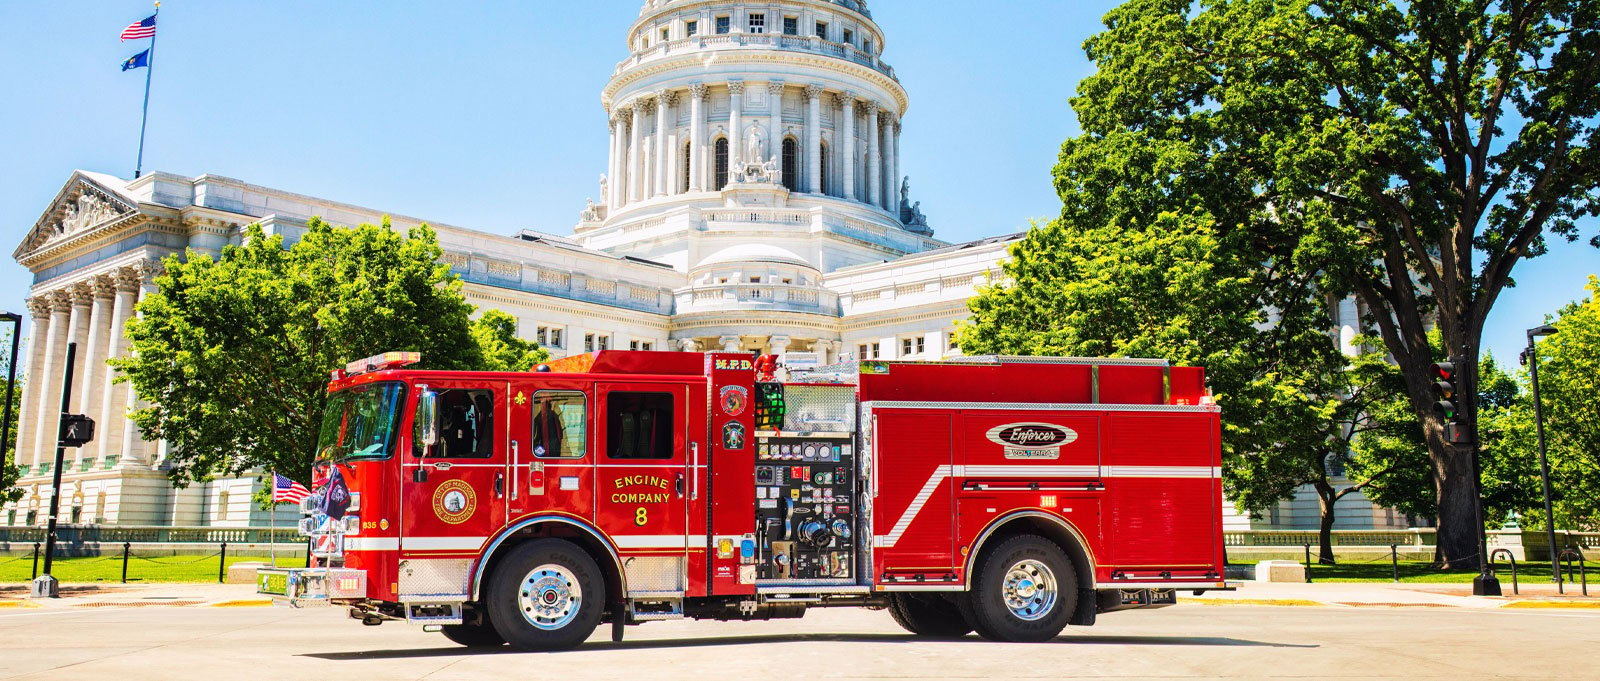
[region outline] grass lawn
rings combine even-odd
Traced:
[[[1359,562],[1346,562],[1335,565],[1311,564],[1311,576],[1314,582],[1393,582],[1393,566],[1387,559],[1380,562],[1365,561]],[[1440,571],[1432,569],[1427,562],[1400,561],[1399,566],[1400,581],[1404,583],[1470,583],[1478,573],[1474,571]],[[1551,579],[1551,567],[1549,563],[1531,564],[1518,562],[1517,578],[1524,583],[1549,583]],[[1496,575],[1509,590],[1511,571],[1508,563],[1501,563],[1496,566]],[[1600,584],[1600,562],[1588,561],[1586,567],[1591,582]],[[1576,564],[1570,580],[1577,581]]]
[[[215,553],[208,555],[141,557],[133,555],[128,562],[128,582],[133,583],[172,582],[217,582],[220,557]],[[114,556],[58,558],[54,561],[52,571],[57,579],[64,584],[103,583],[120,583],[122,572],[122,557],[120,553]],[[0,557],[0,583],[26,583],[32,573],[32,557],[26,554],[20,556]],[[269,562],[265,556],[235,556],[230,553],[227,560],[229,565],[240,562]],[[279,565],[298,566],[304,563],[302,559],[280,559]],[[42,571],[42,555],[39,564]]]

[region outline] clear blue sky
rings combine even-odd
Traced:
[[[526,228],[567,234],[606,166],[607,132],[598,92],[626,50],[623,33],[642,5],[639,0],[480,2],[168,0],[162,10],[144,168],[190,175],[208,173],[500,234]],[[895,66],[913,101],[904,122],[904,169],[940,238],[957,241],[1023,230],[1030,219],[1059,214],[1049,174],[1061,142],[1078,131],[1066,100],[1091,69],[1080,48],[1113,1],[1012,0],[985,20],[972,20],[972,3],[940,0],[873,0],[872,11],[889,36],[884,58]],[[7,251],[16,247],[75,167],[132,177],[144,71],[119,72],[120,61],[142,49],[145,41],[118,42],[120,28],[149,14],[150,3],[127,0],[20,2],[0,2],[4,105],[0,116],[0,225]],[[1497,355],[1514,357],[1524,330],[1582,292],[1585,276],[1600,269],[1596,250],[1562,243],[1544,258],[1518,265],[1519,287],[1500,298],[1486,340]],[[0,307],[21,311],[31,276],[7,257],[0,265]]]

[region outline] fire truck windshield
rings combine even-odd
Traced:
[[[375,383],[342,390],[328,396],[317,447],[318,459],[340,461],[354,459],[386,459],[392,451],[398,429],[399,416],[405,397],[405,386],[400,383]]]

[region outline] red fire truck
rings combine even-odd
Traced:
[[[619,641],[625,625],[676,618],[751,620],[799,616],[814,607],[882,607],[914,634],[1034,642],[1054,637],[1067,625],[1092,625],[1100,612],[1173,604],[1177,590],[1226,589],[1221,519],[1220,422],[1199,368],[1172,367],[1160,360],[974,357],[949,362],[851,361],[766,381],[764,363],[748,354],[603,351],[554,361],[526,374],[407,370],[416,353],[387,353],[335,371],[319,444],[320,473],[300,528],[311,538],[316,563],[310,568],[261,570],[258,590],[287,605],[336,604],[367,625],[404,620],[437,630],[456,643],[547,650],[576,646],[606,621]]]

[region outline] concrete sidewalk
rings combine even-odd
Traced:
[[[1600,608],[1600,585],[1591,586],[1592,597],[1581,596],[1578,585],[1568,585],[1566,596],[1559,596],[1553,583],[1521,584],[1520,594],[1512,595],[1509,581],[1503,584],[1506,594],[1501,597],[1479,597],[1471,595],[1471,584],[1303,583],[1275,583],[1244,581],[1236,591],[1208,591],[1196,597],[1186,590],[1179,594],[1179,604],[1329,607],[1408,607],[1497,609],[1501,608]],[[28,599],[27,584],[0,584],[0,608],[155,607],[266,607],[271,601],[256,594],[253,584],[145,584],[63,585],[61,599]]]
[[[1583,597],[1578,584],[1568,584],[1565,595],[1558,594],[1556,586],[1550,582],[1521,583],[1518,594],[1513,594],[1511,583],[1507,580],[1501,584],[1505,595],[1498,597],[1473,596],[1471,584],[1430,583],[1279,583],[1243,581],[1235,591],[1209,591],[1197,596],[1181,591],[1178,602],[1214,605],[1259,605],[1357,607],[1450,607],[1488,609],[1501,608],[1600,608],[1600,585],[1591,585],[1591,597]]]
[[[229,607],[268,606],[270,601],[256,594],[254,584],[224,584],[163,583],[155,584],[62,584],[61,597],[56,599],[32,599],[28,597],[28,584],[0,584],[0,609],[98,607],[181,607],[188,606]]]

